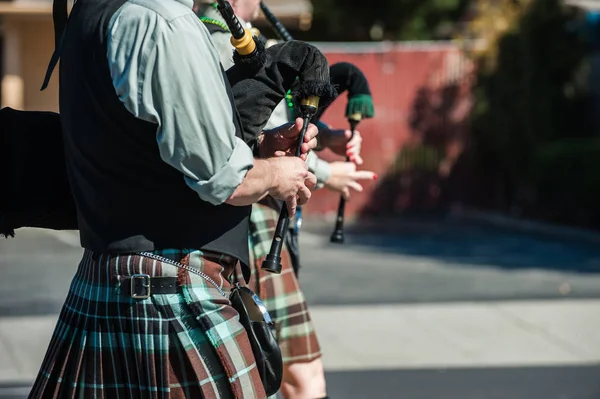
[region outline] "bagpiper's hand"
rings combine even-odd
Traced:
[[[268,192],[272,197],[286,201],[288,212],[291,218],[295,214],[297,205],[303,205],[308,202],[311,196],[311,190],[316,186],[316,176],[308,171],[308,167],[305,162],[298,158],[294,157],[278,157],[268,159],[273,179],[272,189]]]
[[[359,171],[356,170],[356,164],[349,162],[330,162],[331,173],[329,178],[325,183],[325,187],[334,192],[340,192],[345,199],[350,199],[350,189],[359,192],[363,191],[362,185],[358,183],[358,181],[365,180],[376,180],[377,176],[374,172],[365,170]]]
[[[362,138],[359,131],[355,130],[353,135],[351,130],[337,129],[330,129],[328,130],[321,131],[320,138],[324,146],[328,148],[333,152],[339,155],[347,156],[351,162],[353,162],[358,165],[363,164],[363,160],[360,154],[361,150]]]
[[[277,128],[271,130],[265,131],[259,143],[261,157],[265,158],[273,156],[295,156],[298,143],[299,135],[302,129],[304,122],[302,118],[297,118],[295,123],[291,123],[285,124]],[[317,144],[316,137],[318,134],[318,128],[313,124],[309,124],[301,147],[301,154],[300,158],[305,161],[308,153],[315,148]]]

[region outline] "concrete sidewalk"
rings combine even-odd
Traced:
[[[446,368],[464,367],[477,368],[500,366],[584,365],[600,364],[600,300],[550,300],[542,301],[430,304],[353,306],[316,306],[311,310],[323,349],[326,371]],[[57,318],[53,316],[0,318],[0,384],[15,383],[30,384],[35,377],[43,357]]]
[[[578,365],[600,364],[600,300],[545,301],[427,304],[333,307],[318,307],[312,311],[319,337],[323,347],[325,368],[329,371],[392,369],[464,368]]]

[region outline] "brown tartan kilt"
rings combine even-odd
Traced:
[[[39,398],[228,398],[245,399],[266,397],[247,335],[228,299],[231,285],[224,276],[230,276],[236,266],[233,260],[206,256],[199,251],[162,250],[153,253],[189,266],[206,274],[218,285],[222,292],[204,278],[164,261],[134,254],[117,256],[95,255],[86,250],[75,275],[46,354],[29,398]],[[154,295],[146,299],[133,299],[130,295],[120,294],[120,281],[136,272],[157,276],[177,277],[178,293]]]
[[[321,350],[305,298],[293,269],[289,253],[284,245],[281,253],[282,263],[282,270],[280,275],[261,270],[262,262],[269,251],[279,215],[279,212],[263,204],[254,204],[250,220],[250,231],[249,236],[251,277],[248,285],[262,300],[275,323],[275,335],[281,350],[284,363],[305,362],[311,361],[321,356]],[[239,281],[243,281],[241,271],[237,268],[237,277]]]

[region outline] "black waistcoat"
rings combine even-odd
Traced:
[[[237,207],[226,205],[215,206],[203,200],[184,182],[183,174],[161,160],[156,140],[156,125],[134,117],[119,100],[112,84],[106,53],[109,21],[126,0],[78,0],[72,10],[65,35],[60,64],[60,108],[65,144],[65,152],[69,179],[77,207],[82,246],[94,251],[120,253],[169,248],[195,248],[232,255],[248,265],[248,220],[251,206]],[[232,104],[237,137],[241,137],[241,128],[229,86],[227,91]]]

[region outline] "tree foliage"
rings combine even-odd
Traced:
[[[389,40],[422,40],[445,39],[451,37],[455,25],[460,19],[470,0],[372,0],[368,1],[360,0],[319,0],[313,2],[313,28],[301,35],[306,39],[326,41],[372,41],[371,29],[378,27],[383,31],[380,39]]]
[[[496,208],[507,210],[517,206],[523,209],[532,209],[541,204],[539,196],[542,191],[538,183],[542,182],[529,173],[535,168],[537,176],[545,175],[544,184],[548,184],[547,174],[542,169],[546,167],[554,169],[558,163],[548,158],[558,153],[554,150],[541,157],[538,152],[550,145],[556,148],[555,143],[562,140],[585,139],[594,134],[587,122],[586,104],[588,100],[584,75],[587,50],[584,42],[576,31],[569,29],[570,23],[579,18],[578,14],[558,0],[536,0],[508,1],[477,0],[478,14],[471,22],[468,31],[488,40],[472,54],[478,64],[476,84],[473,91],[475,105],[471,117],[471,146],[474,162],[473,168],[479,173],[479,182],[490,197],[481,199],[483,203],[495,203]],[[577,146],[564,146],[570,157],[555,155],[562,160],[572,158]],[[557,186],[563,184],[557,173],[553,184]],[[490,10],[491,3],[502,7]],[[544,198],[546,204],[552,203],[552,199]],[[570,178],[576,180],[578,175]]]

